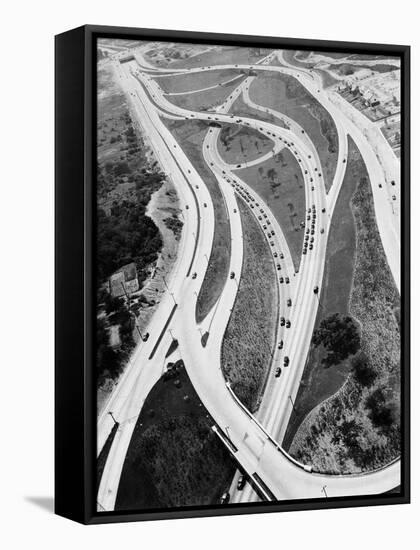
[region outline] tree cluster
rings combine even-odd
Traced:
[[[321,321],[319,328],[314,331],[313,342],[315,346],[323,345],[327,352],[327,354],[322,361],[324,365],[328,367],[337,364],[350,356],[358,352],[360,348],[360,336],[358,327],[354,320],[351,316],[345,316],[335,313],[326,318]]]

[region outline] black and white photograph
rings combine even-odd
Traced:
[[[401,57],[351,51],[257,47],[107,37],[95,40],[96,70],[95,292],[96,506],[97,514],[230,506],[401,494],[402,417],[401,302],[401,169],[402,141]]]

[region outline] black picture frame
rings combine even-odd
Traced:
[[[410,499],[410,46],[267,37],[99,26],[86,25],[55,36],[55,183],[55,400],[55,513],[65,517],[86,524],[211,516],[408,503]],[[96,131],[96,39],[108,37],[115,38],[298,49],[391,55],[401,57],[401,101],[402,105],[401,130],[402,143],[401,154],[401,259],[402,355],[401,359],[402,393],[402,430],[401,483],[400,492],[373,496],[285,501],[270,503],[190,507],[137,512],[97,512],[95,495],[96,485],[96,405],[94,371],[94,340],[95,298],[94,281],[95,223]]]

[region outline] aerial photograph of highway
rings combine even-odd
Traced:
[[[400,58],[362,54],[97,38],[97,120],[96,237],[97,261],[96,341],[97,413],[97,512],[140,511],[207,506],[228,508],[234,505],[398,493],[401,484],[400,201]]]

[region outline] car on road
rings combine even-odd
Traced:
[[[313,244],[310,244],[309,246],[309,250],[312,250],[313,248]]]
[[[149,332],[147,332],[143,335],[142,339],[145,343],[148,340],[150,335],[149,336]]]
[[[281,265],[279,264],[277,264],[277,270],[280,271],[281,269]]]
[[[326,212],[325,206],[324,208],[322,208],[321,212],[324,213]]]
[[[277,367],[275,372],[275,376],[276,378],[280,377],[281,373],[282,372],[281,367]]]
[[[258,216],[258,220],[262,221],[262,216]]]
[[[279,345],[278,343],[278,348],[279,350],[283,349],[283,344],[284,346],[283,340],[280,340]]]
[[[237,490],[242,490],[244,487],[246,483],[246,479],[245,475],[240,475],[240,476],[237,483]]]
[[[280,324],[281,326],[285,326],[285,318],[282,316],[280,319]]]
[[[225,504],[229,503],[230,497],[230,496],[229,492],[225,492],[222,496],[220,500],[220,504]]]
[[[235,277],[235,273],[232,271],[230,274],[230,279],[234,279]]]
[[[302,252],[305,256],[307,254],[307,250],[305,247]]]
[[[185,207],[188,211],[189,207],[187,204]]]
[[[273,255],[276,259],[278,256],[277,252],[274,252]]]
[[[392,195],[392,200],[395,201],[396,200],[396,196],[394,195]]]
[[[233,211],[235,213],[237,213],[237,209],[235,207]]]
[[[315,294],[318,294],[319,290],[319,287],[317,286],[315,286],[313,291],[314,291]]]
[[[284,283],[284,279],[285,278],[281,277],[280,276],[279,281],[281,284]]]
[[[292,306],[292,300],[289,298],[287,301],[287,306],[290,307]]]
[[[284,254],[282,253],[280,253],[280,259],[284,259]]]
[[[284,359],[284,367],[290,366],[289,365],[290,361],[288,356],[285,356]]]
[[[289,277],[286,277],[285,280],[286,284],[289,284],[290,282]]]
[[[286,328],[290,328],[291,327],[291,323],[289,319],[286,323]]]
[[[197,278],[197,274],[195,271],[192,276],[192,279],[196,279]]]
[[[204,203],[204,207],[207,207],[207,203]]]
[[[321,228],[320,233],[323,234],[324,232],[324,228]]]

